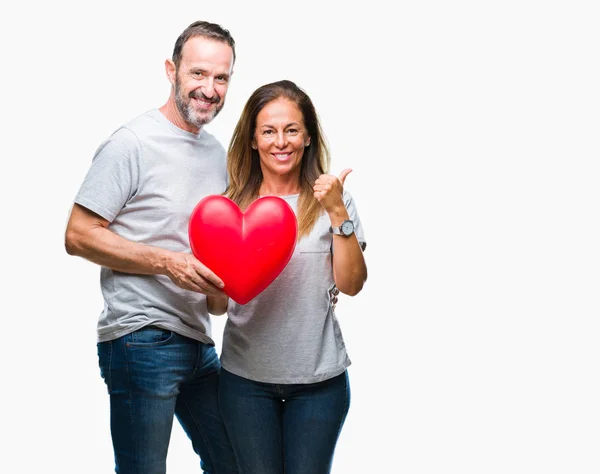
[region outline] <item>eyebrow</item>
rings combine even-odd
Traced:
[[[191,67],[189,68],[188,69],[188,73],[199,72],[203,73],[204,74],[208,72],[208,70],[201,67]],[[227,73],[215,73],[214,76],[219,77],[224,77],[228,79],[229,79],[230,75]]]
[[[291,126],[296,126],[301,127],[301,124],[296,122],[293,122],[288,124],[283,128],[287,128]],[[263,128],[267,127],[268,128],[275,128],[275,126],[270,124],[264,124],[259,127]]]

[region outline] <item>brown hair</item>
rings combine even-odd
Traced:
[[[253,92],[246,104],[234,131],[229,147],[227,165],[230,183],[225,195],[238,204],[242,210],[259,197],[259,191],[263,178],[258,151],[251,148],[255,131],[257,116],[267,104],[282,97],[296,104],[303,115],[304,125],[311,140],[309,145],[304,151],[300,167],[299,187],[300,191],[297,214],[298,226],[298,239],[308,234],[323,211],[321,205],[314,197],[313,184],[320,175],[329,172],[330,154],[314,105],[308,95],[294,83],[287,79],[262,86]]]
[[[172,60],[178,70],[182,56],[182,50],[185,43],[191,38],[199,36],[223,42],[227,44],[231,47],[233,54],[233,63],[235,63],[236,54],[235,53],[235,42],[229,31],[217,24],[204,21],[196,21],[188,26],[180,35],[176,41],[172,56]]]

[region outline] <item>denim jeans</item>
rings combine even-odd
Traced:
[[[200,466],[205,474],[226,474],[237,473],[233,452],[218,407],[218,379],[220,364],[215,348],[167,330],[149,326],[115,340],[98,343],[99,366],[110,396],[111,432],[116,464],[115,472],[121,474],[164,474],[166,470],[166,459],[173,421],[175,415],[192,442],[193,449],[200,457]]]
[[[350,392],[347,372],[325,381],[312,384],[271,384],[252,381],[233,374],[222,369],[219,383],[219,404],[236,456],[240,474],[319,474],[328,474],[331,470],[335,447],[349,408]]]

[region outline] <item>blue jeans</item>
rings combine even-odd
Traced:
[[[193,449],[201,457],[200,466],[204,473],[217,474],[237,473],[233,452],[218,407],[218,379],[220,364],[215,348],[167,330],[149,326],[115,340],[98,343],[99,366],[110,396],[111,431],[116,465],[115,472],[121,474],[164,474],[166,470],[166,459],[173,421],[175,415],[192,442]]]
[[[328,474],[331,469],[335,447],[349,409],[350,391],[347,372],[325,381],[312,384],[273,384],[256,382],[237,376],[223,369],[219,380],[219,404],[236,456],[240,474]]]

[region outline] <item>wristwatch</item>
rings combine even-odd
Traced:
[[[335,235],[340,235],[346,237],[351,236],[354,232],[354,224],[352,220],[346,220],[338,227],[330,227],[329,231]]]

